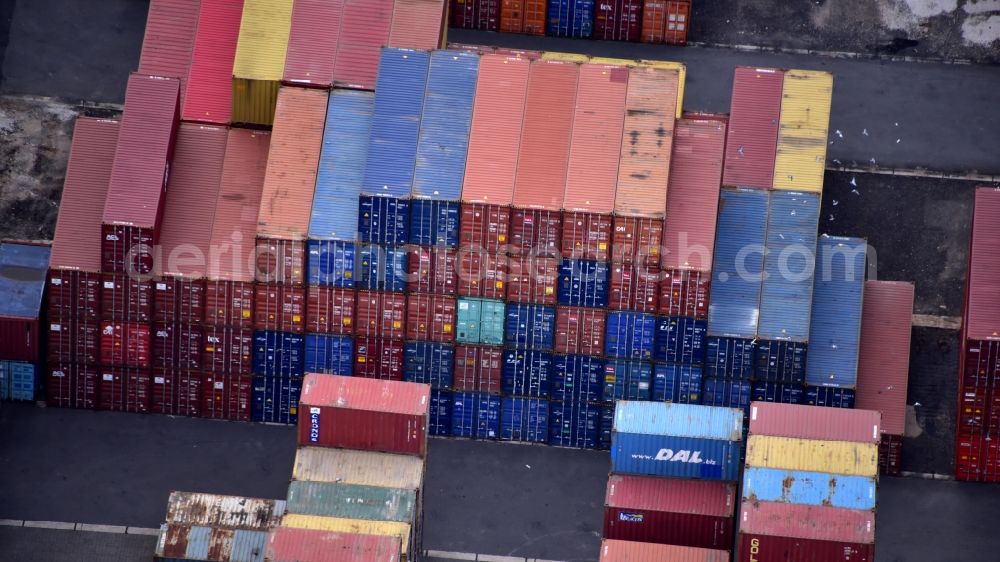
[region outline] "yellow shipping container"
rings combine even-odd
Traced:
[[[402,545],[402,553],[401,562],[407,562],[411,546],[411,526],[407,523],[375,521],[294,514],[285,514],[282,518],[280,526],[287,527],[327,531],[341,533],[399,537]]]
[[[574,53],[552,52],[543,52],[541,58],[545,60],[554,60],[568,62],[575,62],[582,63],[589,62],[590,57],[586,55]]]
[[[678,119],[682,118],[683,106],[683,101],[685,93],[686,71],[686,66],[682,63],[668,61],[642,60],[641,64],[658,68],[663,68],[676,70],[679,75],[677,92],[676,117]]]
[[[596,64],[614,65],[631,67],[638,66],[638,61],[633,59],[624,59],[608,57],[592,57],[589,62]]]
[[[833,78],[830,73],[818,71],[790,70],[784,74],[773,188],[778,189],[818,192],[822,191],[827,149],[828,132],[832,99]]]
[[[275,105],[284,67],[290,30],[293,0],[245,0],[233,70],[233,122],[238,123],[269,125],[273,123]]]
[[[878,472],[878,445],[871,443],[861,443],[838,441],[826,441],[767,436],[751,435],[748,440],[746,454],[746,466],[808,471],[834,474],[876,477]]]
[[[300,447],[297,451],[293,468],[293,480],[340,483],[412,490],[419,490],[422,486],[424,470],[424,460],[416,456],[318,447]]]

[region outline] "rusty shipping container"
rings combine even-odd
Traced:
[[[335,287],[319,286],[312,286],[308,288],[305,326],[308,333],[351,335],[355,329],[355,319],[356,296],[354,290]]]
[[[600,356],[604,354],[604,343],[607,319],[605,310],[591,308],[559,307],[556,310],[556,322],[554,346],[554,351],[558,353]]]
[[[501,0],[500,31],[504,33],[518,33],[541,36],[545,34],[547,0]]]
[[[458,345],[455,348],[453,386],[456,391],[483,392],[499,394],[501,386],[503,364],[502,349],[498,347]]]
[[[740,532],[737,544],[737,562],[787,562],[800,560],[822,562],[873,562],[875,554],[874,544],[848,543],[824,540],[816,540]]]
[[[303,333],[305,329],[306,309],[306,288],[286,285],[273,285],[257,284],[255,290],[254,325],[256,329],[297,333]]]
[[[509,242],[511,211],[509,207],[498,205],[489,205],[473,203],[463,203],[461,206],[459,240],[459,248],[475,251],[481,248],[490,253],[505,252]]]
[[[277,527],[285,510],[285,500],[263,499],[192,492],[172,491],[168,499],[165,519],[167,523],[224,529],[240,529],[266,531]]]
[[[601,547],[599,562],[662,562],[668,560],[672,562],[729,562],[731,554],[727,551],[697,548],[608,539],[603,539]]]
[[[232,120],[232,73],[244,4],[243,0],[201,1],[188,80],[184,90],[181,115],[184,121],[205,122],[226,125]]]
[[[370,291],[357,291],[355,333],[359,336],[368,336],[399,340],[405,339],[406,325],[407,298],[404,294]]]
[[[556,304],[561,261],[557,258],[540,256],[515,256],[509,258],[509,269],[507,279],[507,300],[512,303],[532,303],[548,305]]]
[[[770,535],[794,538],[860,544],[870,544],[874,542],[875,534],[875,514],[871,511],[818,506],[756,501],[743,501],[739,511],[740,533]]]
[[[490,253],[485,250],[463,247],[458,252],[456,259],[457,295],[469,297],[479,297],[493,299],[504,299],[507,293],[507,285],[509,274],[509,264],[508,257],[502,253]]]
[[[610,274],[610,287],[608,299],[608,307],[612,310],[629,310],[641,312],[656,313],[658,309],[658,302],[660,290],[661,272],[657,266],[613,264]]]
[[[776,154],[784,72],[776,69],[737,67],[735,71],[723,176],[723,185],[733,187],[746,187],[769,189],[773,186],[773,177]]]
[[[612,216],[585,212],[573,212],[567,211],[563,215],[561,247],[562,251],[562,256],[568,259],[583,259],[603,261],[607,261],[612,249]]]
[[[219,374],[248,375],[252,373],[252,361],[254,341],[253,330],[244,328],[207,325],[203,327],[203,343],[202,366],[206,372]]]
[[[830,441],[843,441],[876,444],[880,442],[882,429],[879,412],[873,411],[832,408],[818,408],[798,405],[761,402],[755,402],[750,405],[749,427],[750,435],[759,435]]]
[[[615,215],[613,222],[611,247],[612,251],[611,262],[627,265],[636,264],[653,266],[660,264],[660,245],[663,234],[664,223],[663,219],[636,217],[630,217]]]
[[[283,81],[299,86],[308,87],[329,87],[332,83],[345,2],[341,0],[330,1],[318,0],[295,0],[292,6],[291,19],[286,55],[283,72]]]
[[[203,333],[200,327],[184,323],[158,323],[153,325],[152,336],[152,345],[153,367],[166,368],[176,367],[190,369],[198,369],[202,368]]]
[[[419,294],[412,294],[407,297],[406,329],[405,336],[407,340],[417,340],[450,343],[454,342],[457,304],[455,298],[441,295]]]
[[[971,243],[969,258],[968,279],[966,291],[964,337],[973,340],[1000,340],[1000,268],[1000,189],[986,187],[976,189],[973,213]]]
[[[913,306],[914,302],[914,287],[913,283],[885,281],[867,281],[865,285],[859,356],[859,370],[855,405],[857,409],[881,412],[881,431],[893,435],[903,435],[905,428]]]
[[[702,320],[707,320],[708,312],[710,273],[697,271],[673,269],[675,270],[664,270],[661,274],[658,308],[660,315],[675,316],[687,316]]]
[[[175,78],[180,81],[180,102],[184,101],[186,87],[191,67],[201,0],[152,0],[149,5],[142,48],[139,61],[138,72],[147,75]]]

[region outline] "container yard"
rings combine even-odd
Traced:
[[[976,150],[1000,145],[986,99],[992,86],[969,79],[990,68],[806,50],[708,43],[719,16],[698,1],[286,0],[149,0],[131,20],[136,54],[117,76],[119,106],[89,99],[67,114],[63,161],[50,222],[38,219],[36,238],[0,235],[0,420],[5,507],[0,508],[0,559],[243,562],[522,560],[825,562],[988,560],[1000,545],[982,524],[1000,516],[997,377],[1000,366],[1000,166]],[[965,73],[983,122],[938,126],[944,146],[955,128],[979,126],[966,160],[910,136],[939,106],[913,113],[903,95],[874,118],[875,87],[858,88],[859,68],[885,89],[893,80],[870,73],[873,65]],[[0,105],[0,131],[14,149],[25,127],[8,116]],[[7,183],[42,181],[39,162]]]

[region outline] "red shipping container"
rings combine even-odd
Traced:
[[[207,281],[205,296],[205,324],[209,325],[230,326],[248,328],[253,326],[254,322],[253,316],[255,297],[255,285],[251,282],[229,281]]]
[[[510,237],[510,245],[508,249],[511,255],[517,256],[527,254],[551,256],[560,256],[562,220],[562,212],[553,211],[514,209],[511,214]]]
[[[185,90],[181,113],[184,120],[224,124],[230,123],[232,114],[232,73],[243,9],[244,0],[216,0],[201,2],[188,81]]]
[[[392,15],[393,3],[382,0],[345,0],[334,71],[334,85],[338,87],[357,88],[373,90],[375,86],[380,49],[388,44]]]
[[[740,533],[757,534],[857,544],[873,544],[875,536],[875,513],[871,511],[856,510],[832,507],[758,501],[754,502],[743,501],[739,509]]]
[[[153,285],[151,281],[145,281],[122,274],[109,274],[104,276],[102,284],[101,301],[102,318],[108,320],[140,322],[147,323],[152,321],[154,296]]]
[[[296,0],[292,6],[291,23],[284,66],[284,81],[299,86],[329,87],[333,82],[333,77],[344,6],[344,0]]]
[[[686,45],[690,22],[691,0],[672,1],[668,0],[643,0],[642,31],[641,41],[645,43],[663,43],[673,45]]]
[[[447,7],[447,0],[394,0],[392,19],[388,43],[389,47],[430,50],[443,48],[443,35],[447,25],[445,18]]]
[[[127,274],[130,270],[145,274],[153,270],[152,250],[158,242],[168,175],[179,118],[179,80],[133,73],[129,78],[125,98],[125,105],[102,218],[102,271]]]
[[[451,26],[457,28],[493,31],[499,30],[501,0],[452,0],[451,7]],[[449,45],[448,49],[454,49],[455,45]]]
[[[65,313],[61,316],[55,316],[50,313],[48,320],[47,355],[50,362],[68,362],[86,365],[97,365],[100,361],[100,338],[101,328],[100,321],[84,317],[74,318],[70,313]]]
[[[50,269],[47,293],[47,307],[50,317],[55,315],[66,314],[88,318],[94,320],[100,319],[101,301],[102,274],[64,269]]]
[[[641,38],[643,7],[643,0],[613,0],[599,3],[595,6],[593,38],[597,39],[619,41],[637,41]]]
[[[147,324],[142,324],[134,322],[102,322],[101,327],[100,352],[101,364],[107,366],[122,366],[144,368],[150,368],[152,357],[151,327]]]
[[[962,434],[960,430],[957,441],[956,458],[956,479],[964,481],[987,482],[1000,482],[1000,442],[990,436]]]
[[[990,434],[1000,431],[1000,394],[997,389],[1000,378],[1000,342],[972,340],[964,341],[962,352],[962,361],[964,366],[959,391],[958,420],[958,433],[976,435],[984,433]]]
[[[165,369],[154,369],[152,383],[151,411],[155,413],[186,416],[200,416],[202,403],[201,389],[203,374],[196,370],[180,368],[167,368]]]
[[[181,322],[191,324],[201,324],[206,315],[205,306],[205,282],[201,280],[193,280],[176,277],[169,277],[153,282],[154,296],[154,307],[153,320],[157,322]]]
[[[965,308],[965,338],[976,340],[1000,340],[1000,189],[981,187],[976,190],[972,224],[972,234]]]
[[[458,296],[477,297],[502,300],[506,297],[509,268],[508,257],[504,254],[490,253],[484,250],[464,247],[458,251],[457,292]]]
[[[606,311],[592,308],[558,307],[556,311],[556,328],[554,344],[555,353],[600,356],[604,354],[604,344],[606,321]]]
[[[412,292],[430,293],[448,295],[455,295],[457,291],[457,262],[458,250],[452,248],[412,246],[407,264],[408,272],[407,289]]]
[[[306,242],[302,240],[294,240],[267,238],[258,238],[256,245],[256,280],[260,283],[280,284],[302,286],[305,281]]]
[[[461,43],[448,42],[447,49],[452,50],[457,50],[484,55],[496,52],[497,48],[493,46]]]
[[[708,312],[710,274],[706,272],[673,269],[661,271],[660,292],[658,306],[659,314],[669,316],[686,316],[706,320]]]
[[[557,300],[557,288],[559,281],[560,260],[556,258],[528,256],[518,256],[509,258],[509,271],[507,281],[507,300],[512,303],[532,303],[548,305],[555,305]]]
[[[430,390],[429,385],[392,381],[382,381],[353,377],[307,374],[303,384],[300,403],[304,415],[300,415],[298,425],[299,446],[321,446],[425,456],[427,447],[427,430]]]
[[[138,70],[142,74],[175,78],[179,79],[182,104],[192,60],[192,56],[201,0],[151,0],[148,13]]]
[[[879,446],[879,475],[900,476],[902,472],[902,459],[903,435],[892,435],[883,433],[881,442]]]
[[[400,340],[404,339],[406,328],[406,296],[402,294],[371,291],[358,291],[357,295],[356,328],[355,334],[362,336],[372,336]]]
[[[101,371],[99,408],[105,410],[144,413],[150,411],[151,399],[151,373],[145,369],[129,367],[104,367]]]
[[[154,325],[152,345],[153,345],[153,367],[168,368],[199,369],[202,367],[203,333],[200,326],[180,323],[159,323]]]
[[[629,265],[635,263],[649,265],[658,265],[660,261],[660,245],[664,223],[663,219],[615,216],[613,222],[612,238],[611,245],[613,262]]]
[[[375,337],[356,337],[355,342],[355,365],[353,371],[354,376],[367,378],[399,381],[403,380],[404,364],[404,342],[397,340],[391,340]]]
[[[563,216],[561,246],[563,257],[570,259],[582,259],[607,261],[611,252],[612,226],[612,217],[608,215],[566,211]]]
[[[225,419],[235,421],[250,421],[251,417],[252,387],[252,376],[246,375],[204,373],[202,383],[202,397],[203,401],[201,415],[206,418],[217,419]]]
[[[500,31],[504,33],[518,33],[541,36],[545,34],[547,2],[543,0],[501,0]]]
[[[272,562],[293,562],[297,561],[338,562],[352,560],[371,562],[399,562],[401,554],[401,539],[397,536],[383,536],[343,533],[320,530],[304,529],[282,526],[269,531],[265,559]]]
[[[800,439],[870,443],[878,444],[881,439],[880,413],[872,411],[761,402],[753,402],[750,407],[749,428],[749,435],[775,436]]]
[[[875,544],[863,544],[816,540],[740,532],[739,536],[737,562],[875,562]]]
[[[655,313],[658,309],[658,299],[660,288],[661,272],[657,266],[626,265],[616,264],[611,269],[611,283],[608,301],[608,308],[614,310],[628,310],[642,312]]]
[[[218,374],[248,375],[252,373],[253,331],[249,329],[217,326],[204,326],[202,365],[203,369],[208,372]]]
[[[50,406],[66,407],[81,409],[96,409],[99,401],[99,390],[101,374],[98,368],[74,363],[54,363],[48,365],[46,390],[47,394],[46,404]]]
[[[323,286],[310,286],[307,293],[306,326],[306,332],[311,333],[352,335],[355,330],[355,315],[356,297],[355,292],[351,289]]]
[[[454,342],[457,303],[454,297],[424,294],[411,294],[407,299],[406,339],[450,343]]]
[[[678,546],[604,539],[601,546],[600,562],[662,562],[666,561],[679,562],[730,562],[730,551],[713,550]]]
[[[503,349],[498,347],[488,347],[457,345],[455,348],[454,365],[453,388],[457,391],[500,393],[501,389],[503,362]]]
[[[531,61],[539,59],[542,57],[542,51],[502,47],[495,47],[492,52],[501,55],[511,57],[516,57]]]
[[[728,132],[726,143],[723,179],[723,185],[728,186],[768,189],[772,188],[784,75],[782,70],[737,67],[735,71]]]
[[[914,287],[912,283],[883,281],[866,281],[864,289],[864,295],[855,408],[882,412],[881,427],[883,432],[900,436],[905,432],[906,400],[908,387],[910,343],[914,297]]]
[[[736,485],[730,482],[689,480],[621,475],[610,475],[605,500],[603,534],[604,538],[714,549],[728,549],[733,544],[734,514],[736,506]]]
[[[488,205],[473,203],[461,203],[459,249],[477,250],[482,249],[489,253],[504,252],[510,240],[509,236],[511,211],[509,207],[497,205]]]
[[[258,284],[255,288],[255,295],[254,324],[256,329],[297,333],[303,333],[305,327],[306,305],[306,288],[284,285],[270,285]]]

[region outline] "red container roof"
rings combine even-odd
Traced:
[[[739,520],[739,532],[796,538],[865,544],[873,543],[875,536],[875,513],[870,511],[786,503],[745,501],[741,504]]]
[[[980,340],[1000,340],[1000,189],[985,187],[976,189],[969,268],[968,294],[965,311],[966,319],[966,338]]]
[[[101,222],[117,143],[119,128],[119,121],[80,116],[76,121],[51,253],[49,267],[101,272],[101,246],[97,243],[101,238]]]
[[[374,411],[389,413],[412,415],[427,415],[429,409],[430,387],[425,384],[308,373],[303,384],[300,402],[303,407],[312,406]]]
[[[621,475],[611,475],[608,482],[605,501],[606,507],[702,515],[720,517],[732,517],[736,506],[736,492],[734,483],[715,481],[706,481]]]
[[[883,432],[894,435],[902,435],[905,429],[906,403],[908,384],[912,312],[914,300],[914,287],[912,283],[885,281],[867,281],[865,285],[856,398],[856,408],[881,412],[881,428]]]
[[[600,562],[730,562],[729,552],[698,548],[606,539],[602,541],[600,556]]]
[[[344,0],[296,0],[293,5],[286,59],[284,67],[284,80],[296,84],[327,86],[332,84],[344,6]]]
[[[784,72],[780,70],[738,67],[735,72],[730,114],[729,131],[726,145],[725,164],[723,184],[727,186],[769,189],[773,186],[773,177],[776,155],[779,120],[783,88]]]
[[[187,82],[192,62],[192,56],[199,17],[199,6],[202,0],[151,0],[149,7],[138,71],[143,74],[176,78],[181,81],[181,94],[182,100],[184,95],[184,87]]]
[[[880,412],[873,411],[761,402],[752,402],[750,408],[750,416],[749,429],[750,435],[763,435],[818,440],[872,443],[879,444],[881,437]]]
[[[444,0],[394,0],[393,4],[392,23],[389,36],[388,47],[432,50],[440,48],[445,13],[447,4]]]
[[[270,562],[399,562],[401,558],[401,539],[397,536],[385,536],[339,533],[327,531],[286,527],[276,527],[269,532],[266,559]]]
[[[232,116],[232,73],[243,9],[244,0],[207,0],[202,2],[195,35],[189,79],[185,88],[182,115],[184,120],[229,124]]]
[[[374,90],[381,47],[388,44],[392,16],[393,2],[384,0],[354,0],[345,3],[334,72],[335,85]]]

